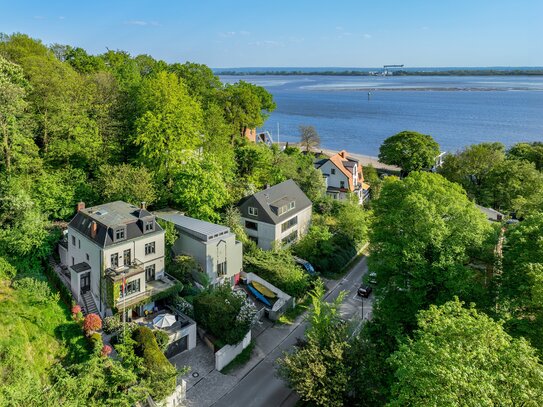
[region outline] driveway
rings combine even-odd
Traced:
[[[212,405],[219,407],[257,407],[294,406],[299,399],[295,392],[288,388],[282,380],[276,376],[276,360],[282,356],[284,352],[292,349],[297,339],[303,337],[307,325],[304,321],[295,326],[278,326],[268,329],[256,338],[256,347],[262,350],[267,355],[257,363],[231,390]],[[362,258],[341,281],[328,281],[326,285],[330,290],[325,297],[328,302],[336,298],[342,290],[346,290],[347,294],[342,304],[340,312],[343,318],[351,320],[360,320],[362,315],[368,318],[371,314],[371,306],[373,295],[368,299],[361,299],[355,296],[363,276],[367,271],[366,256]]]

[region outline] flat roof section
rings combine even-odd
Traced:
[[[180,213],[170,212],[155,212],[155,214],[158,218],[172,223],[181,230],[202,241],[207,241],[230,234],[230,230],[228,227],[204,221],[186,216]]]

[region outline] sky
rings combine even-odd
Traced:
[[[7,33],[21,32],[42,40],[46,44],[58,43],[81,47],[93,54],[118,49],[127,51],[133,55],[146,54],[170,62],[189,61],[206,64],[213,68],[244,67],[377,67],[387,64],[403,64],[407,67],[522,66],[543,66],[543,0],[335,0],[274,0],[270,1],[220,0],[111,0],[63,1],[47,0],[0,0],[0,32]]]

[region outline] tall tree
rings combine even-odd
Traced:
[[[472,307],[468,309],[462,307],[463,303],[455,300],[438,307],[432,305],[429,310],[420,312],[418,319],[418,328],[413,339],[404,344],[391,358],[397,380],[393,388],[393,399],[389,406],[423,405],[510,406],[522,405],[535,406],[543,404],[543,368],[533,348],[523,339],[513,339],[504,331],[502,326],[487,316],[478,312]]]
[[[446,155],[442,167],[439,168],[439,173],[450,181],[462,185],[470,197],[480,201],[482,196],[482,187],[485,183],[487,178],[495,166],[502,162],[505,158],[505,146],[501,143],[482,143],[469,146],[463,150],[454,154],[450,154]]]
[[[308,152],[320,146],[320,137],[314,126],[299,125],[300,139],[300,145]]]
[[[3,166],[6,172],[11,173],[14,166],[20,169],[27,169],[32,165],[32,161],[39,161],[38,154],[38,150],[26,127],[23,122],[27,104],[24,98],[28,87],[28,83],[24,77],[22,69],[17,65],[10,62],[0,55],[0,125],[1,145],[0,154]]]
[[[173,174],[177,172],[184,162],[189,159],[202,144],[203,115],[200,105],[189,96],[185,84],[174,74],[161,71],[155,76],[147,78],[143,81],[138,100],[140,115],[136,122],[136,135],[134,141],[140,150],[141,161],[156,172],[158,176],[170,183]]]
[[[395,165],[400,167],[404,175],[414,171],[429,169],[433,167],[436,157],[440,154],[439,145],[431,136],[411,131],[404,131],[386,139],[380,147],[379,160],[386,164]]]
[[[106,165],[100,166],[97,178],[97,182],[98,188],[101,192],[102,200],[106,202],[120,200],[137,205],[144,201],[148,205],[152,205],[157,199],[157,193],[152,172],[143,166],[139,167],[128,164],[110,165]]]
[[[509,158],[513,158],[525,160],[531,162],[535,164],[537,170],[543,171],[543,142],[533,142],[531,143],[518,143],[516,144],[508,150],[507,154]]]
[[[344,406],[343,399],[347,384],[348,376],[345,360],[349,347],[347,340],[347,329],[339,314],[339,308],[344,297],[343,291],[333,303],[328,303],[323,299],[324,291],[323,283],[319,280],[316,286],[310,293],[312,305],[307,316],[309,324],[306,334],[306,343],[299,344],[293,353],[285,355],[279,362],[279,375],[301,396],[302,400],[310,402],[317,406]]]
[[[226,118],[235,128],[239,136],[243,137],[247,129],[251,129],[262,126],[269,115],[276,107],[272,95],[263,88],[243,81],[240,81],[234,84],[227,84],[221,95],[221,101],[225,111]]]
[[[407,328],[407,333],[415,326],[415,313],[431,304],[438,304],[451,299],[453,295],[468,296],[478,285],[476,272],[465,265],[473,250],[481,246],[490,227],[484,216],[467,197],[461,187],[446,180],[438,174],[414,172],[402,181],[389,177],[384,181],[379,200],[374,201],[374,220],[370,237],[371,245],[369,267],[377,273],[378,286],[376,291],[383,297],[378,306],[385,321],[393,326]]]
[[[511,333],[516,336],[522,335],[529,339],[539,351],[543,353],[543,338],[541,334],[543,329],[543,213],[531,217],[506,230],[503,254],[503,271],[498,299],[498,306],[500,310],[500,314],[510,318],[506,325]]]

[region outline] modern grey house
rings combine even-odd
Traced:
[[[179,212],[172,211],[156,212],[157,217],[174,224],[179,233],[179,237],[174,244],[172,249],[175,255],[188,255],[194,258],[208,277],[211,285],[227,283],[233,286],[238,281],[242,266],[242,243],[236,240],[235,234],[231,232],[230,228],[186,216]],[[195,281],[201,281],[200,276],[194,275]]]
[[[293,180],[288,180],[244,198],[238,205],[241,214],[243,226],[248,236],[261,248],[265,250],[270,250],[277,244],[287,246],[302,236],[307,233],[312,215],[312,203]]]
[[[59,246],[60,261],[69,269],[71,290],[77,302],[83,304],[87,310],[96,311],[103,316],[109,315],[115,310],[119,311],[126,310],[129,316],[132,311],[137,315],[141,315],[144,309],[153,309],[152,298],[179,283],[164,272],[164,231],[156,221],[155,216],[146,210],[144,203],[139,207],[120,201],[85,208],[85,203],[79,203],[76,215],[69,223],[65,239]]]

